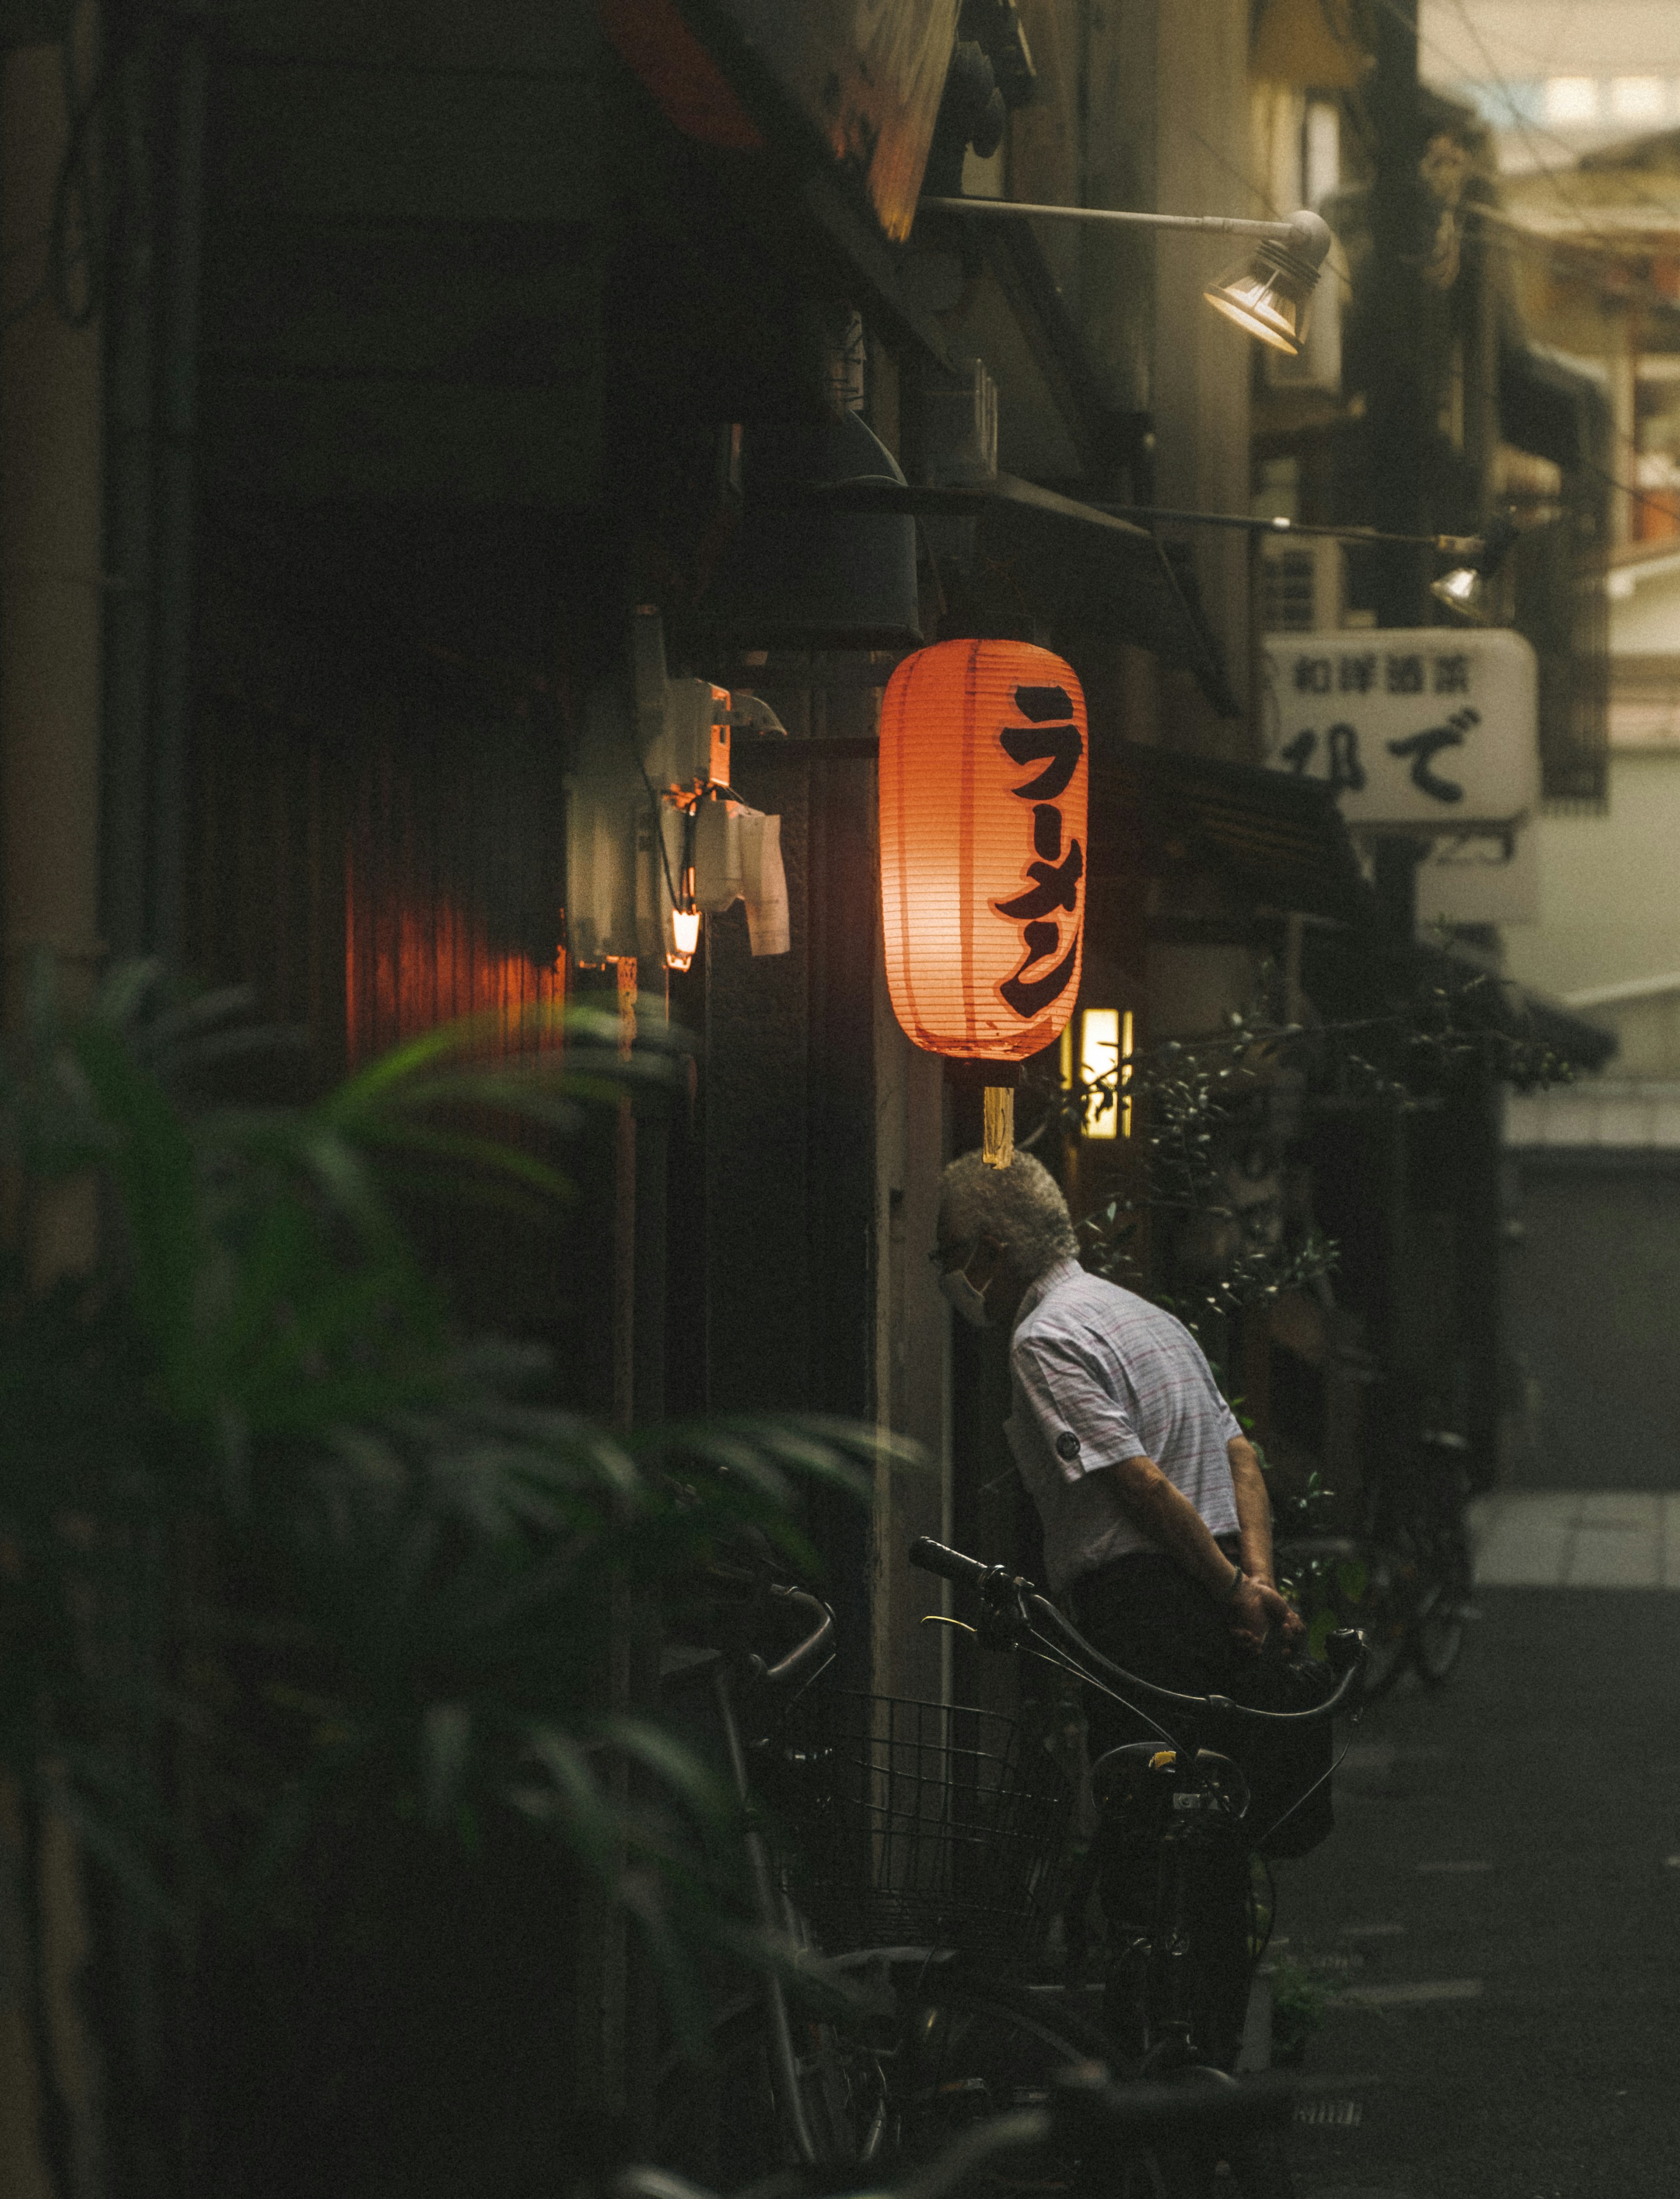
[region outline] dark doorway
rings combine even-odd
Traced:
[[[1680,1152],[1528,1152],[1516,1156],[1517,1216],[1522,1225],[1509,1260],[1509,1344],[1525,1390],[1525,1441],[1517,1445],[1508,1480],[1518,1487],[1680,1490]]]

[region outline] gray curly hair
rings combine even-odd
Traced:
[[[1030,1283],[1060,1260],[1078,1256],[1078,1242],[1063,1193],[1042,1164],[1018,1150],[1004,1169],[987,1165],[977,1150],[960,1156],[945,1169],[941,1179],[940,1214],[947,1239],[954,1244],[971,1243],[984,1236],[1002,1246],[1005,1267],[1021,1282]]]

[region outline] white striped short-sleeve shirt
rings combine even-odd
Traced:
[[[1175,1484],[1216,1536],[1237,1531],[1239,1523],[1227,1444],[1242,1432],[1199,1346],[1178,1319],[1134,1293],[1089,1274],[1070,1257],[1053,1267],[1028,1291],[1020,1308],[1012,1340],[1012,1409],[1006,1430],[1016,1461],[1042,1519],[1051,1586],[1059,1593],[1078,1578],[1130,1551],[1156,1548],[1126,1513],[1114,1477],[1100,1471],[1129,1457],[1147,1456]]]

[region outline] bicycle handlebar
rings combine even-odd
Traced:
[[[1228,1712],[1253,1721],[1301,1723],[1331,1718],[1356,1691],[1362,1676],[1364,1654],[1362,1639],[1352,1630],[1340,1630],[1326,1643],[1329,1663],[1339,1674],[1339,1684],[1325,1702],[1298,1712],[1260,1711],[1223,1696],[1193,1696],[1161,1688],[1121,1667],[1103,1655],[1024,1577],[1008,1575],[1002,1566],[989,1566],[925,1536],[913,1542],[908,1554],[911,1564],[951,1581],[976,1587],[995,1611],[1012,1601],[1048,1629],[1060,1647],[1110,1688],[1123,1688],[1180,1711]]]
[[[796,1678],[829,1648],[835,1633],[834,1613],[817,1597],[789,1584],[771,1584],[769,1592],[772,1596],[818,1614],[818,1623],[813,1632],[773,1665],[762,1667],[755,1675],[761,1683],[780,1685]]]
[[[1002,1568],[986,1565],[925,1535],[915,1539],[907,1553],[910,1564],[956,1584],[963,1584],[978,1587]],[[1011,1584],[1031,1589],[1032,1584],[1020,1581]]]

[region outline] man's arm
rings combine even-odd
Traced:
[[[1269,1617],[1280,1625],[1283,1646],[1292,1650],[1305,1633],[1304,1623],[1298,1613],[1276,1593],[1270,1500],[1257,1455],[1245,1438],[1238,1435],[1228,1440],[1227,1447],[1239,1519],[1242,1569],[1250,1580],[1259,1584]]]
[[[1228,1593],[1236,1570],[1221,1551],[1200,1514],[1155,1462],[1146,1455],[1136,1455],[1105,1469],[1113,1479],[1123,1505],[1137,1527],[1159,1549],[1217,1598]]]
[[[1240,1525],[1242,1569],[1250,1578],[1275,1587],[1270,1501],[1257,1455],[1246,1438],[1238,1435],[1228,1441],[1227,1447]]]
[[[1280,1624],[1286,1647],[1292,1646],[1303,1630],[1301,1619],[1277,1593],[1272,1579],[1269,1499],[1252,1448],[1238,1438],[1230,1445],[1242,1538],[1244,1585],[1233,1598],[1229,1594],[1238,1570],[1222,1553],[1201,1515],[1151,1458],[1135,1455],[1106,1468],[1129,1515],[1150,1540],[1222,1602],[1228,1598],[1232,1631],[1241,1643],[1257,1652],[1263,1647],[1271,1625]],[[1251,1571],[1251,1518],[1257,1514],[1252,1485],[1245,1507],[1245,1480],[1239,1479],[1235,1455],[1240,1442],[1257,1491],[1257,1509],[1256,1554],[1263,1556],[1263,1566]]]

